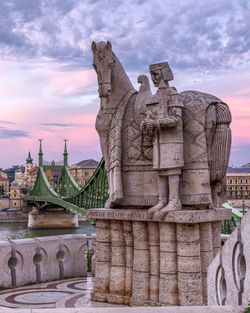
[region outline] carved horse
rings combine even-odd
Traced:
[[[100,138],[101,147],[109,180],[109,199],[105,207],[125,206],[142,207],[152,206],[157,202],[158,194],[156,178],[156,173],[152,167],[152,140],[150,136],[142,136],[140,125],[145,116],[146,109],[144,103],[145,97],[151,93],[148,78],[144,75],[138,76],[138,81],[141,85],[138,93],[134,88],[120,62],[113,52],[110,41],[106,42],[92,43],[93,65],[96,70],[99,88],[100,108],[96,121],[96,128]],[[195,91],[184,91],[179,94],[184,104],[183,115],[184,159],[185,164],[182,173],[180,193],[183,206],[200,207],[219,207],[225,199],[225,176],[228,163],[231,144],[231,132],[229,127],[231,116],[228,106],[215,96]]]

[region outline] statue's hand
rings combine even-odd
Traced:
[[[151,131],[153,129],[154,125],[154,121],[150,119],[146,119],[142,121],[140,126],[142,130],[149,131]]]
[[[159,124],[161,128],[166,128],[175,126],[177,124],[177,120],[176,119],[171,117],[168,117],[164,119],[159,119]]]
[[[152,120],[148,120],[146,126],[147,131],[152,131],[154,126],[154,121]]]

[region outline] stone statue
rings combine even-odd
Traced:
[[[182,207],[203,209],[221,206],[225,198],[225,175],[228,163],[231,143],[231,131],[229,125],[231,121],[231,116],[228,106],[215,96],[195,91],[185,91],[178,94],[174,87],[169,87],[168,82],[174,78],[170,68],[165,62],[151,66],[150,70],[153,82],[158,88],[156,95],[152,95],[147,75],[140,75],[137,80],[141,85],[138,93],[134,88],[120,62],[113,52],[110,42],[92,42],[93,64],[97,74],[101,107],[96,120],[96,128],[100,137],[101,146],[109,181],[109,198],[106,204],[106,208],[148,208],[150,215],[164,216],[169,210],[178,210]]]
[[[225,198],[225,178],[231,143],[231,132],[230,128],[231,116],[228,106],[219,99],[211,95],[194,91],[177,92],[176,87],[169,87],[169,81],[173,80],[173,74],[167,62],[150,65],[151,78],[157,89],[156,94],[151,93],[149,79],[145,74],[138,77],[139,93],[134,89],[120,62],[113,52],[110,42],[92,42],[93,64],[97,74],[101,107],[96,122],[109,182],[109,198],[105,207],[87,210],[86,217],[96,219],[96,266],[94,288],[90,298],[96,301],[137,306],[150,305],[207,305],[207,277],[208,265],[221,248],[221,220],[232,218],[230,210],[221,208]]]
[[[153,83],[158,89],[156,94],[145,99],[145,103],[147,107],[147,115],[141,125],[143,133],[147,133],[152,131],[153,143],[153,168],[158,172],[158,184],[159,196],[158,203],[148,210],[151,217],[155,212],[160,211],[157,215],[164,215],[166,212],[174,210],[181,210],[182,208],[179,192],[179,178],[181,174],[181,170],[184,164],[183,153],[183,140],[182,115],[183,103],[174,87],[169,87],[168,81],[173,80],[173,74],[167,62],[154,64],[149,67]]]

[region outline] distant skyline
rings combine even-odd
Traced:
[[[105,41],[110,40],[115,53],[120,60],[136,89],[138,89],[137,78],[140,74],[149,74],[148,69],[149,64],[166,60],[173,69],[175,80],[171,83],[180,91],[191,89],[213,94],[228,104],[233,116],[232,128],[233,142],[230,161],[230,165],[242,165],[250,162],[250,0],[216,0],[206,1],[186,0],[181,1],[165,0],[147,1],[137,0],[129,1],[107,0],[86,1],[78,0],[0,0],[0,7],[0,142],[1,146],[0,167],[7,168],[16,164],[24,164],[29,151],[36,164],[39,145],[38,139],[43,138],[44,159],[49,161],[62,159],[64,138],[68,138],[69,163],[73,164],[85,159],[92,158],[99,161],[102,157],[98,137],[95,128],[95,120],[99,107],[98,89],[96,75],[92,67],[91,41]]]

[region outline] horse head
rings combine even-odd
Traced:
[[[92,42],[93,62],[93,66],[97,74],[99,89],[99,96],[102,97],[107,97],[110,95],[111,91],[111,76],[113,65],[114,67],[115,60],[114,53],[113,55],[111,43],[108,40],[107,43],[103,42],[99,42],[99,43]]]

